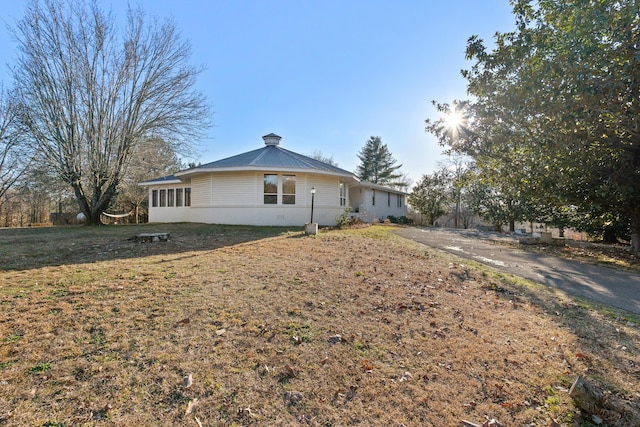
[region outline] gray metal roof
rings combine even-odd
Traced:
[[[261,169],[272,170],[277,169],[285,171],[289,170],[314,172],[324,174],[331,174],[344,176],[358,182],[356,175],[351,172],[313,158],[290,151],[279,146],[280,136],[271,133],[262,137],[266,145],[261,148],[177,172],[173,175],[146,181],[138,185],[147,185],[167,183],[174,181],[178,181],[182,178],[193,174],[204,173],[219,170],[232,170]]]
[[[174,175],[168,175],[170,176],[166,176],[158,178],[151,179],[140,183],[137,185],[143,186],[148,185],[168,183],[177,183],[181,182],[179,178],[178,178]]]
[[[261,148],[205,164],[193,168],[178,172],[176,176],[180,176],[219,169],[230,169],[261,168],[291,170],[303,170],[342,175],[346,175],[357,179],[353,173],[313,158],[290,151],[279,146],[280,136],[271,133],[262,137],[266,145]]]
[[[245,167],[254,167],[258,168],[263,167],[274,168],[297,169],[306,169],[352,175],[352,173],[348,171],[318,160],[284,149],[277,145],[268,145],[262,148],[237,155],[202,165],[190,170],[193,171],[199,169],[236,168]]]

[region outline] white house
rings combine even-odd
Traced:
[[[143,182],[138,185],[149,187],[149,222],[194,222],[224,224],[265,225],[303,225],[310,222],[313,203],[313,221],[323,225],[335,225],[340,217],[349,208],[351,216],[357,216],[366,221],[394,216],[398,217],[406,215],[406,192],[360,180],[353,173],[320,161],[285,149],[280,146],[281,137],[272,133],[263,137],[265,147],[178,172],[173,175]]]

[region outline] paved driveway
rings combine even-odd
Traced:
[[[482,232],[475,230],[460,230],[433,228],[401,228],[396,231],[400,236],[414,240],[425,245],[453,253],[461,257],[474,260],[512,274],[560,289],[571,295],[600,302],[635,313],[640,315],[640,274],[625,271],[604,266],[562,259],[548,255],[529,252],[493,243],[489,240],[513,240],[503,235]]]

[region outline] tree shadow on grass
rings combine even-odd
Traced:
[[[499,297],[511,301],[528,302],[542,309],[555,323],[572,332],[576,339],[575,347],[558,347],[559,355],[564,358],[569,371],[574,371],[574,376],[568,379],[574,381],[579,373],[603,392],[606,397],[602,407],[598,408],[598,414],[607,421],[607,425],[616,426],[636,425],[640,417],[640,401],[637,397],[640,375],[640,316],[622,309],[568,295],[561,291],[541,284],[527,285],[512,276],[499,274],[504,285],[493,289]],[[609,376],[603,364],[611,365],[620,375]],[[585,372],[575,372],[572,366],[586,364]],[[583,414],[588,420],[591,414]],[[568,388],[570,384],[561,384]]]
[[[208,251],[263,239],[278,237],[299,237],[305,235],[300,227],[264,227],[182,223],[178,224],[158,224],[93,226],[74,226],[8,229],[0,229],[0,271],[30,270],[47,267],[139,258],[157,255],[175,255],[183,253]],[[167,242],[139,242],[132,238],[142,233],[169,233],[170,237]]]

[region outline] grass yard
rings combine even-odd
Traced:
[[[464,420],[483,425],[522,426],[591,426],[598,419],[580,413],[573,405],[567,391],[579,374],[606,392],[607,406],[597,410],[602,426],[626,426],[636,416],[640,394],[640,338],[637,317],[571,299],[562,294],[396,237],[392,227],[378,226],[354,230],[323,231],[317,236],[306,236],[296,229],[177,224],[163,225],[13,229],[0,229],[0,426],[291,426],[460,426]],[[170,242],[138,243],[127,239],[140,232],[170,231]]]

